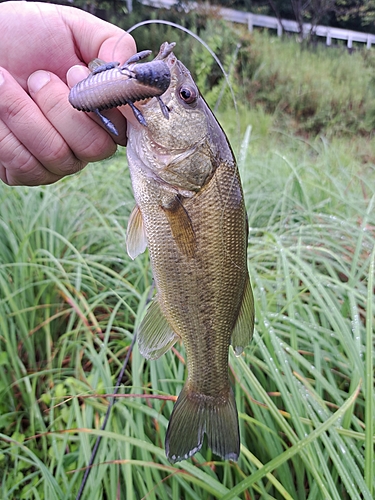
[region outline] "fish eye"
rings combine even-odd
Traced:
[[[179,91],[179,95],[182,100],[188,104],[192,104],[196,101],[198,97],[198,93],[196,89],[192,87],[188,86],[182,86]]]

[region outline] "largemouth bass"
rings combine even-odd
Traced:
[[[171,72],[171,83],[162,98],[168,110],[169,120],[164,117],[155,98],[137,104],[147,124],[147,128],[136,122],[128,125],[127,155],[136,205],[130,217],[127,235],[127,247],[129,255],[134,258],[148,247],[157,293],[139,327],[138,340],[140,351],[146,358],[154,359],[165,353],[177,340],[182,339],[187,353],[187,379],[171,414],[165,444],[167,457],[172,463],[189,458],[201,449],[205,434],[210,448],[223,459],[238,460],[240,445],[237,409],[228,374],[228,352],[231,342],[236,354],[240,354],[251,339],[254,322],[253,297],[247,267],[247,246],[248,234],[247,219],[241,184],[235,160],[226,136],[201,95],[189,72],[172,52],[165,60]],[[163,44],[160,51],[165,52],[167,44]]]

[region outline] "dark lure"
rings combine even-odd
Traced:
[[[157,55],[153,61],[139,64],[139,61],[151,55],[151,50],[142,51],[134,55],[121,65],[117,62],[111,62],[107,63],[99,59],[95,59],[89,63],[91,74],[85,79],[77,84],[70,90],[69,101],[73,107],[81,111],[96,113],[104,124],[109,132],[118,135],[118,131],[110,120],[101,114],[101,110],[108,109],[127,104],[130,106],[139,123],[146,126],[146,122],[142,114],[135,106],[134,102],[154,97],[158,99],[163,115],[168,119],[168,111],[160,97],[169,87],[171,77],[169,68],[164,60],[172,51],[175,44],[170,44]]]

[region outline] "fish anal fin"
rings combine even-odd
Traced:
[[[139,350],[144,357],[148,359],[156,359],[168,351],[179,338],[179,336],[173,331],[161,310],[157,297],[151,303],[147,310],[146,314],[139,327],[137,333]]]
[[[253,334],[254,324],[254,299],[249,277],[247,275],[244,291],[243,298],[239,314],[234,328],[232,334],[232,345],[236,356],[239,356],[247,345],[249,345]]]
[[[171,230],[173,238],[179,249],[183,254],[190,258],[194,257],[196,249],[196,238],[192,223],[188,213],[182,203],[181,199],[177,196],[167,204],[162,206],[168,220]]]
[[[225,395],[221,394],[210,396],[189,390],[188,385],[184,385],[171,415],[166,436],[165,447],[168,460],[173,463],[190,458],[201,449],[204,437],[206,433],[208,445],[214,453],[224,460],[238,460],[240,445],[239,435],[238,416],[232,389],[228,388]]]
[[[144,252],[147,246],[147,238],[142,216],[139,207],[136,205],[130,215],[128,223],[127,233],[126,240],[127,252],[130,257],[134,260],[138,255]]]

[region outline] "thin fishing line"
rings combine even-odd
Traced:
[[[117,380],[116,385],[113,392],[114,396],[111,398],[110,403],[107,409],[103,423],[100,429],[102,431],[104,431],[108,422],[111,411],[116,401],[116,397],[115,397],[119,390],[126,369],[130,358],[131,353],[135,344],[136,338],[136,332],[135,332],[126,357],[124,363]],[[90,459],[84,474],[76,500],[80,500],[82,496],[83,492],[92,468],[102,437],[103,436],[98,436],[91,454]]]
[[[235,50],[232,56],[230,65],[228,71],[228,77],[229,79],[234,68],[238,53],[240,48],[241,48],[241,44],[237,43]],[[229,81],[227,78],[225,83],[222,87],[220,91],[220,93],[215,104],[213,111],[214,115],[217,112],[222,100],[227,83]],[[234,99],[234,103],[236,106],[236,102]],[[236,117],[238,120],[238,115]]]

